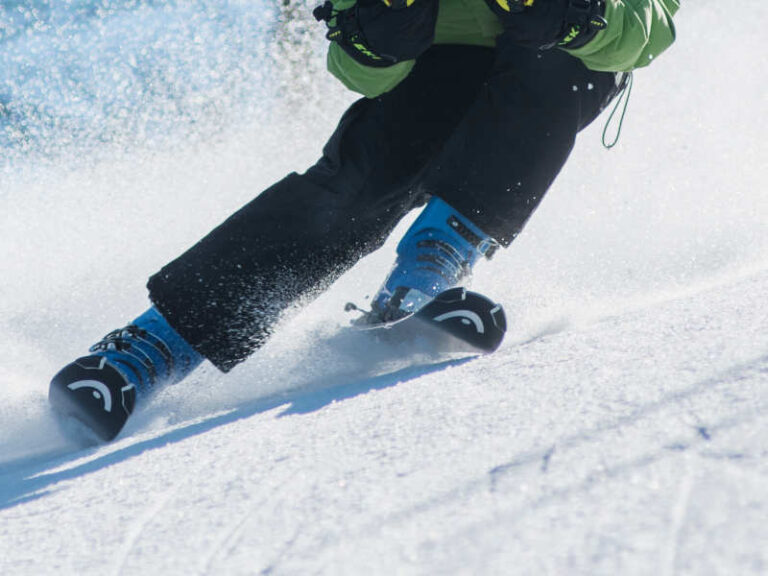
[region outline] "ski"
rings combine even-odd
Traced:
[[[404,318],[390,322],[380,322],[370,321],[371,313],[360,310],[353,304],[348,304],[346,310],[355,310],[362,311],[365,315],[354,325],[360,329],[373,332],[396,341],[405,341],[420,337],[425,337],[432,341],[438,350],[448,352],[490,353],[496,350],[502,342],[506,331],[506,318],[502,306],[481,294],[459,287],[444,291],[415,313]]]

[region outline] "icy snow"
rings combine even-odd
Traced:
[[[113,14],[82,12],[85,2],[51,2],[79,36],[40,27],[5,39],[0,74],[0,123],[6,137],[0,180],[0,575],[21,574],[693,574],[768,574],[768,193],[766,189],[766,78],[758,73],[768,5],[747,0],[725,20],[712,1],[684,5],[678,19],[678,43],[649,68],[638,72],[621,141],[610,153],[599,148],[603,117],[582,135],[568,165],[520,239],[476,273],[473,286],[504,303],[511,327],[502,349],[484,358],[438,357],[407,346],[383,346],[346,329],[345,301],[363,302],[385,274],[405,221],[383,249],[365,259],[319,299],[288,316],[271,343],[226,377],[207,366],[187,381],[162,391],[140,408],[116,443],[84,450],[65,444],[47,412],[47,382],[52,374],[104,333],[140,313],[146,305],[145,278],[278,177],[311,164],[351,97],[323,74],[322,32],[300,19],[290,33],[311,49],[249,60],[248,50],[275,16],[240,3],[192,2],[163,8],[164,33],[146,25],[158,3],[126,4]],[[122,69],[119,97],[107,96],[114,86],[104,73],[116,55],[147,54],[130,75]],[[94,73],[75,87],[64,81],[73,53],[93,48]],[[232,92],[210,63],[218,62],[254,89]],[[140,90],[147,78],[169,78],[172,71],[180,76],[168,92]],[[209,57],[201,71],[190,67],[185,45]],[[108,108],[142,113],[141,119],[107,118]],[[94,109],[81,106],[84,85]]]

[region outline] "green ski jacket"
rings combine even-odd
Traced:
[[[609,25],[583,47],[568,51],[582,60],[588,68],[599,71],[628,71],[648,65],[674,42],[675,33],[672,17],[679,9],[680,0],[606,0],[605,18]],[[496,38],[503,30],[501,22],[483,0],[440,0],[434,44],[455,44],[494,47]],[[327,60],[328,70],[348,88],[372,99],[392,89],[408,75],[414,64],[414,60],[400,62],[388,67],[368,67],[354,60],[336,42],[330,42]],[[354,5],[357,0],[333,0],[334,8],[341,11]]]

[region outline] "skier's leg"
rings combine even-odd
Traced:
[[[542,199],[567,159],[574,145],[577,133],[592,121],[619,91],[616,74],[589,70],[578,59],[559,49],[544,51],[527,49],[514,45],[503,34],[497,41],[497,58],[492,71],[473,105],[441,152],[431,163],[421,180],[426,192],[438,195],[505,247],[517,236]]]
[[[428,206],[399,243],[397,262],[371,304],[380,320],[391,320],[414,311],[439,293],[459,283],[482,256],[490,256],[498,243],[508,245],[519,232],[546,192],[570,153],[577,133],[596,117],[618,91],[615,74],[590,71],[577,59],[560,50],[543,52],[520,48],[503,37],[498,40],[496,61],[477,98],[440,153],[430,162],[420,181],[423,191],[434,195]]]
[[[433,48],[422,56],[410,76],[391,92],[379,98],[358,100],[345,114],[319,162],[304,175],[292,174],[265,191],[180,257],[149,279],[151,300],[185,340],[222,370],[229,370],[264,342],[280,313],[298,299],[316,294],[363,256],[379,246],[402,216],[424,200],[412,186],[421,169],[434,156],[471,104],[493,62],[492,51],[482,48],[444,46]]]

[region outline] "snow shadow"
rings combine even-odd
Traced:
[[[133,458],[147,451],[183,441],[222,426],[285,406],[277,417],[308,414],[319,410],[332,403],[348,400],[372,391],[392,387],[450,367],[457,366],[473,360],[474,356],[403,368],[392,372],[358,380],[350,379],[337,385],[323,386],[319,380],[293,392],[266,397],[218,415],[164,432],[158,436],[120,447],[102,454],[106,447],[97,447],[85,450],[74,448],[68,454],[65,448],[39,455],[22,457],[5,462],[0,466],[0,510],[39,499],[57,490],[56,484],[80,477]],[[71,467],[66,465],[84,458],[89,460]]]

